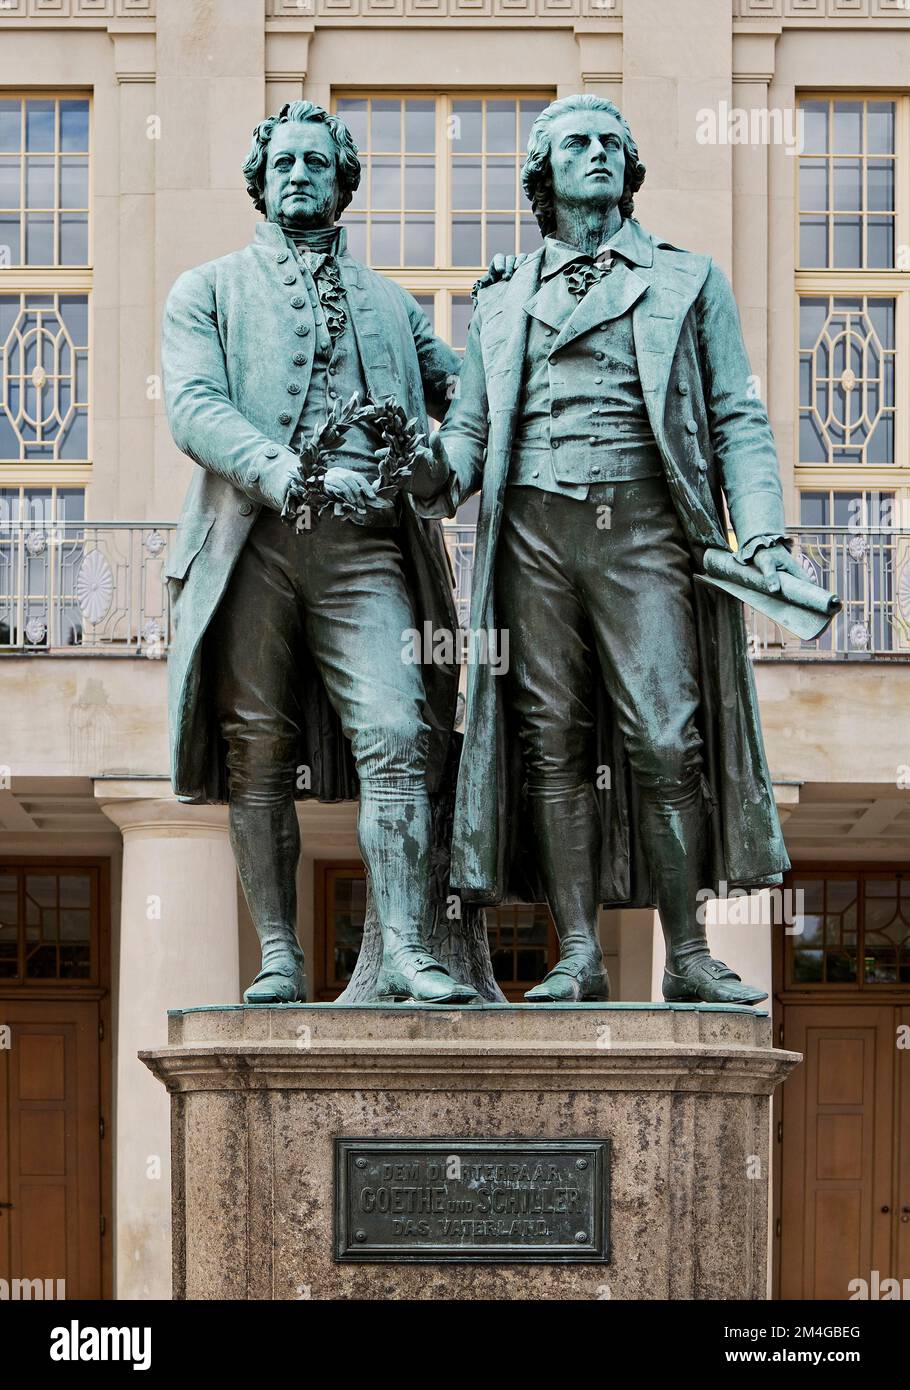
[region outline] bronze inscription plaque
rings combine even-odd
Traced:
[[[335,1139],[335,1260],[365,1262],[607,1262],[609,1257],[609,1139],[356,1139]]]

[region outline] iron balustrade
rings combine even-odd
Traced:
[[[750,648],[754,659],[839,660],[910,659],[910,530],[905,528],[844,526],[840,527],[788,527],[788,534],[794,542],[792,552],[811,579],[840,596],[844,607],[821,637],[807,642],[793,636],[753,609],[745,609]]]
[[[0,650],[36,653],[163,657],[170,637],[170,621],[164,564],[176,527],[172,522],[157,523],[68,521],[59,523],[9,522],[0,523]]]
[[[0,651],[160,658],[166,655],[171,633],[167,586],[162,574],[176,528],[175,522],[76,522],[47,525],[26,522],[0,523]],[[797,639],[754,610],[745,609],[750,649],[755,660],[884,660],[910,658],[910,528],[790,527],[794,554],[812,579],[839,594],[845,605],[825,634],[811,642]],[[451,521],[444,528],[454,576],[456,604],[460,625],[468,627],[475,538],[475,526]]]

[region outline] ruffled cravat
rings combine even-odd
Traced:
[[[313,276],[328,331],[333,345],[344,332],[347,321],[345,290],[335,256],[339,230],[336,226],[302,231],[288,230],[287,234],[293,243],[300,259]]]
[[[580,302],[592,286],[599,281],[612,270],[612,253],[602,248],[597,254],[595,261],[574,261],[564,267],[563,272],[566,284],[573,296]]]

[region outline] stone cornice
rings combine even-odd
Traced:
[[[154,26],[150,24],[128,25],[118,23],[108,26],[108,33],[114,46],[114,64],[118,84],[155,83],[156,39]]]
[[[121,28],[125,26],[154,28],[157,0],[0,0],[0,25],[33,29],[58,28]]]
[[[473,0],[266,0],[265,32],[301,34],[319,28],[347,27],[383,29],[510,28],[563,28],[584,25],[588,31],[621,32],[623,5],[635,6],[635,0]],[[731,23],[734,33],[777,28],[826,28],[905,29],[910,23],[910,11],[902,0],[731,0]],[[156,0],[0,0],[0,27],[38,31],[66,28],[155,31]]]
[[[266,26],[265,43],[265,81],[305,81],[309,66],[309,48],[315,25],[310,21],[301,25],[292,25],[282,20]]]
[[[800,1060],[799,1054],[776,1049],[722,1045],[618,1044],[606,1049],[594,1043],[441,1040],[408,1039],[337,1042],[302,1047],[293,1042],[264,1044],[238,1043],[199,1044],[140,1052],[140,1058],[170,1091],[331,1089],[370,1090],[502,1090],[504,1076],[508,1074],[510,1090],[558,1090],[704,1092],[769,1095]]]
[[[575,38],[579,47],[579,58],[581,78],[584,84],[596,82],[612,82],[621,83],[623,79],[623,54],[621,25],[614,24],[609,27],[602,23],[596,25],[580,23],[573,26]]]
[[[820,23],[832,25],[852,24],[858,21],[869,21],[875,24],[895,19],[906,24],[910,14],[899,0],[733,0],[733,12],[734,24],[740,20],[782,22],[787,26]]]
[[[798,1054],[772,1047],[768,1015],[741,1007],[641,1004],[580,1006],[491,1006],[471,1007],[298,1005],[272,1008],[232,1006],[177,1010],[168,1015],[168,1046],[141,1053],[142,1060],[169,1089],[176,1092],[290,1090],[384,1090],[489,1091],[508,1090],[714,1092],[766,1097],[799,1060]]]
[[[760,29],[751,24],[742,30],[734,28],[732,48],[733,67],[732,78],[734,82],[770,83],[774,78],[776,44],[782,30],[780,24],[771,24]]]

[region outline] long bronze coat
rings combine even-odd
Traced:
[[[172,550],[165,564],[176,625],[168,660],[172,782],[177,796],[192,803],[227,800],[225,749],[214,720],[207,685],[204,638],[261,506],[281,507],[288,468],[295,457],[288,448],[308,389],[315,335],[307,272],[298,263],[278,225],[263,221],[249,247],[184,273],[174,284],[164,312],[162,360],[168,418],[176,445],[196,463]],[[377,398],[392,394],[426,430],[427,406],[438,419],[445,415],[461,363],[456,353],[433,335],[417,302],[394,282],[371,271],[342,250],[338,261],[368,389]],[[298,794],[332,801],[358,795],[349,747],[317,673],[308,662],[301,672],[303,723],[299,762],[312,770],[311,785]],[[402,546],[419,630],[425,620],[450,631],[456,624],[450,571],[439,524],[419,519],[409,501],[402,509]],[[437,663],[422,667],[427,700],[424,716],[431,728],[429,783],[436,790],[448,757],[457,693],[457,667]],[[318,520],[299,544],[318,543]]]
[[[708,257],[680,251],[634,226],[638,251],[634,272],[642,282],[632,313],[634,340],[644,397],[672,496],[697,569],[705,546],[727,546],[724,496],[739,545],[760,534],[783,534],[785,525],[776,451],[764,407],[750,390],[750,370],[730,285]],[[706,793],[711,801],[711,870],[714,886],[774,884],[788,865],[767,766],[741,604],[693,581],[702,700],[700,726],[704,747]],[[521,391],[529,318],[526,307],[539,288],[543,251],[529,257],[509,280],[479,291],[456,403],[441,431],[453,472],[447,508],[481,488],[473,582],[471,628],[496,629],[495,557]],[[523,807],[517,741],[507,728],[502,679],[488,663],[469,666],[465,735],[456,806],[452,878],[468,901],[497,901],[511,894],[535,900],[540,890],[522,830],[529,823]],[[611,768],[611,787],[598,792],[602,814],[601,901],[615,905],[646,905],[654,900],[637,833],[636,793],[606,690],[600,692],[596,761]],[[597,326],[593,299],[590,313],[585,300],[550,349]]]

